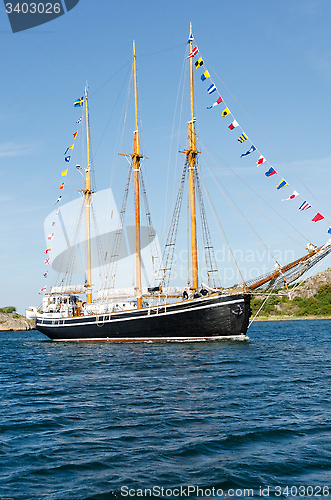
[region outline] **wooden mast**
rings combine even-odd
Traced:
[[[189,149],[187,152],[187,160],[189,167],[190,204],[191,232],[192,269],[192,284],[193,288],[198,289],[198,268],[197,245],[196,213],[195,192],[195,179],[196,159],[198,151],[196,149],[195,119],[194,112],[193,76],[193,56],[190,59],[190,95],[191,119],[188,123],[188,129]],[[192,26],[190,23],[190,54],[193,50],[192,31]]]
[[[135,42],[133,42],[133,52],[134,74],[134,84],[135,106],[135,120],[134,143],[133,165],[134,167],[134,187],[135,209],[136,244],[136,289],[137,307],[139,310],[142,306],[141,268],[141,249],[140,226],[140,204],[139,181],[140,161],[141,157],[140,153],[139,134],[138,107],[137,82],[136,57],[135,46]]]
[[[85,99],[86,121],[87,145],[87,166],[85,178],[85,190],[83,191],[85,195],[86,213],[86,235],[87,247],[86,245],[87,253],[86,276],[86,283],[85,283],[87,298],[87,303],[92,303],[92,298],[91,257],[91,230],[90,219],[91,199],[91,195],[93,191],[91,191],[91,169],[90,152],[89,129],[88,97],[87,88],[85,88]]]

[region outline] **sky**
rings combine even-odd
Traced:
[[[223,194],[215,184],[210,189],[217,212],[229,240],[247,277],[273,268],[274,262],[245,225],[239,220],[226,199],[231,196],[255,228],[265,245],[281,264],[305,254],[308,241],[320,246],[326,242],[331,212],[329,192],[331,175],[330,127],[331,41],[330,37],[331,7],[329,0],[301,0],[270,2],[262,0],[221,0],[205,3],[196,1],[138,2],[125,0],[121,2],[80,0],[76,7],[61,17],[41,26],[13,34],[4,7],[0,8],[0,24],[2,83],[2,99],[0,111],[0,274],[1,280],[0,307],[15,305],[21,314],[26,307],[41,304],[40,288],[52,285],[43,277],[46,243],[43,223],[54,210],[64,165],[63,154],[72,141],[80,111],[73,107],[73,102],[82,95],[88,82],[93,160],[97,191],[111,188],[119,208],[127,169],[125,157],[119,162],[117,153],[132,152],[133,114],[128,115],[125,137],[121,143],[121,134],[131,68],[133,39],[136,43],[142,149],[148,160],[143,161],[153,222],[162,248],[174,194],[176,195],[184,157],[177,151],[186,147],[188,107],[180,91],[181,76],[187,63],[187,40],[191,21],[196,43],[214,82],[233,116],[221,118],[222,105],[206,110],[215,101],[206,91],[206,82],[200,82],[200,70],[195,70],[195,106],[199,144],[209,166],[200,158],[199,163],[204,181],[209,182],[215,169]],[[268,161],[313,208],[304,213],[299,212],[297,200],[280,201],[292,193],[289,187],[277,192],[275,181],[264,176],[264,166],[256,168],[257,152],[245,158],[238,158],[252,142]],[[213,229],[211,216],[210,229],[221,270],[222,283],[229,286],[235,278],[231,273],[225,244],[217,230]],[[63,204],[80,197],[74,184],[81,177],[72,167],[63,194]],[[227,128],[234,116],[250,139],[244,144],[238,144],[236,130],[230,132]],[[188,238],[180,222],[179,242],[182,246]],[[184,111],[180,127],[175,110],[176,102]],[[327,219],[316,223],[310,222],[317,210]],[[222,171],[208,157],[211,152],[216,154]],[[329,257],[319,266],[318,271],[331,267]],[[184,129],[182,139],[176,137],[178,128]],[[184,249],[179,256],[185,266]],[[181,281],[185,283],[185,269]]]

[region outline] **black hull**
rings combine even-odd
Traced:
[[[249,321],[250,311],[250,295],[229,295],[202,298],[158,307],[108,314],[92,315],[79,317],[54,319],[45,315],[37,317],[36,328],[52,340],[61,341],[149,341],[198,340],[224,338],[243,338],[246,333]]]

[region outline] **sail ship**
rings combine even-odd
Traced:
[[[309,246],[306,255],[284,266],[277,264],[275,269],[263,276],[226,289],[222,288],[217,279],[218,272],[203,200],[198,164],[199,151],[197,147],[196,124],[193,91],[195,46],[191,26],[189,38],[189,57],[190,115],[188,119],[188,147],[180,152],[186,156],[168,237],[155,281],[147,288],[142,286],[141,200],[143,196],[141,162],[144,156],[141,152],[139,131],[136,52],[133,45],[133,72],[135,112],[135,123],[133,153],[128,155],[130,164],[128,181],[119,218],[119,227],[115,233],[111,247],[105,250],[111,269],[110,288],[101,290],[95,299],[92,285],[91,202],[94,192],[91,186],[91,164],[89,140],[89,106],[87,89],[82,100],[85,111],[87,146],[87,163],[83,193],[86,216],[86,262],[85,283],[81,285],[62,285],[54,287],[44,296],[42,305],[36,313],[36,328],[52,340],[62,341],[183,341],[230,339],[245,339],[251,315],[250,302],[252,294],[259,292],[267,293],[283,286],[289,291],[289,285],[331,252],[331,240],[321,247]],[[125,290],[114,289],[114,277],[123,231],[123,221],[128,192],[128,186],[132,177],[134,185],[135,249],[135,285],[133,297]],[[171,272],[178,230],[178,220],[186,180],[188,180],[189,190],[190,249],[192,268],[190,283],[187,288],[169,286]],[[197,218],[199,212],[202,218],[203,240],[208,270],[208,285],[199,281]]]

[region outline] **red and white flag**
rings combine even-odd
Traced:
[[[223,102],[223,100],[221,96],[216,100],[218,101],[216,101],[212,104],[213,105],[206,108],[208,109],[212,109],[210,108],[214,107],[222,102]]]
[[[54,233],[53,233],[49,235],[48,236],[48,240],[52,240],[54,236]]]
[[[281,200],[284,201],[291,200],[297,197],[298,195],[299,197],[299,193],[295,191],[293,191],[292,195],[291,195],[286,199]]]
[[[266,160],[261,154],[257,162],[257,166],[258,166],[264,163],[265,161],[266,163]]]
[[[197,54],[198,54],[199,51],[197,46],[195,47],[194,47],[192,51],[187,57],[187,58],[191,58],[193,57]]]
[[[49,258],[45,260],[44,263],[44,264],[49,265],[50,263],[50,258]]]
[[[47,288],[48,287],[43,287],[39,292],[39,294],[45,292]]]
[[[227,127],[231,130],[232,130],[240,125],[239,124],[234,118],[234,121]]]

